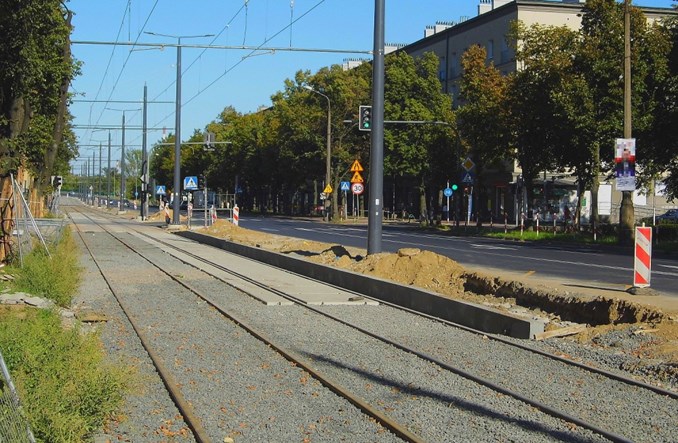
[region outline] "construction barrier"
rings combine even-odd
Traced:
[[[633,286],[641,288],[650,286],[651,269],[652,229],[651,227],[636,227],[635,233],[634,276]]]
[[[239,222],[239,209],[237,205],[233,207],[233,224],[237,226],[238,226]]]

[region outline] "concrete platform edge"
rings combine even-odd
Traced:
[[[540,321],[517,318],[489,308],[467,302],[445,298],[435,293],[356,273],[306,261],[275,252],[239,244],[191,231],[179,231],[174,234],[268,264],[286,269],[292,272],[385,301],[488,333],[507,335],[516,338],[528,339],[544,331],[544,324]]]

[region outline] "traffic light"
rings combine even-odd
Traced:
[[[451,187],[451,188],[453,192],[458,190],[458,186],[457,184],[453,184]]]
[[[371,106],[361,105],[359,108],[359,130],[364,131],[370,131],[372,126],[371,115]]]
[[[63,179],[62,176],[55,176],[54,181],[54,187],[56,188],[61,187],[63,183]]]
[[[204,174],[199,174],[198,179],[198,185],[199,189],[203,189],[206,188],[206,179]]]

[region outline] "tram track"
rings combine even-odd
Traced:
[[[489,379],[484,378],[440,358],[382,335],[327,312],[325,307],[317,308],[300,302],[295,297],[263,284],[273,292],[294,302],[298,306],[352,329],[381,342],[435,365],[442,370],[448,371],[487,388],[501,395],[511,397],[559,420],[563,420],[573,426],[588,430],[611,441],[625,442],[632,440],[620,434],[605,429],[601,426],[582,419],[574,415],[504,387]],[[426,441],[405,426],[392,419],[380,409],[375,407],[315,368],[315,364],[302,356],[271,339],[267,333],[249,324],[249,320],[244,319],[213,302],[211,297],[164,270],[161,265],[153,263],[127,242],[110,233],[120,243],[143,258],[192,293],[204,300],[226,317],[245,329],[250,334],[282,354],[288,360],[301,367],[323,383],[329,389],[345,398],[392,432],[406,441]],[[211,262],[165,241],[150,236],[146,233],[136,231],[148,241],[158,242],[164,250],[172,248],[177,255],[184,254],[227,272],[235,278],[248,278],[217,263]],[[597,375],[607,377],[641,389],[651,389],[656,394],[675,399],[675,393],[644,384],[577,363],[582,370],[594,369]],[[506,345],[517,346],[524,352],[536,352],[534,349],[492,336],[491,338]],[[538,351],[545,358],[554,358],[562,363],[572,364],[574,362]],[[398,309],[410,316],[419,314],[390,305],[390,309]],[[191,429],[196,428],[193,433],[199,432],[200,426],[198,421],[198,425],[191,425]],[[450,328],[459,326],[436,320],[440,323],[446,323]],[[174,384],[170,378],[165,384]],[[249,281],[253,284],[263,285],[259,282]],[[177,403],[181,403],[181,396],[178,397]],[[434,321],[428,316],[424,316],[429,320]],[[95,224],[94,218],[89,219]],[[185,264],[190,262],[182,260]]]

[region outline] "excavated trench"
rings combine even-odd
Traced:
[[[517,305],[530,309],[538,309],[557,316],[563,320],[595,326],[599,325],[662,321],[665,315],[661,312],[636,303],[623,300],[598,297],[587,299],[577,296],[557,294],[544,290],[531,288],[514,281],[506,281],[496,277],[483,276],[476,273],[466,273],[461,277],[465,279],[464,289],[480,295],[490,295],[498,297],[515,299]]]

